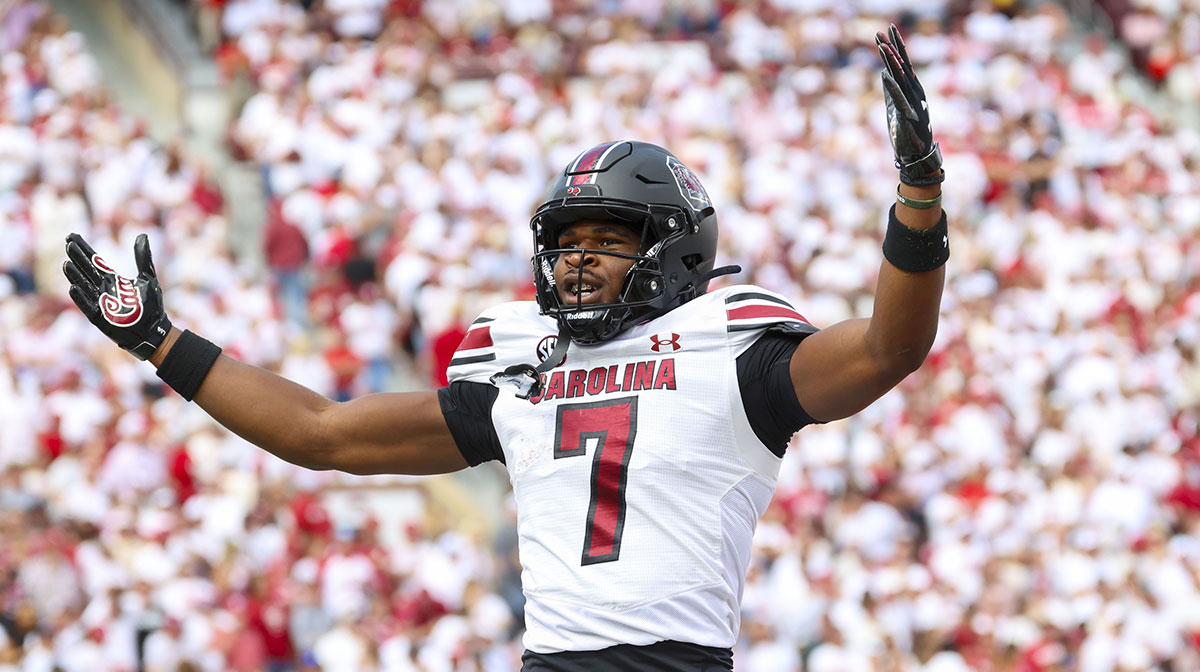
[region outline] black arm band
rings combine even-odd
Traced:
[[[739,388],[747,419],[759,441],[778,457],[783,457],[792,435],[804,426],[817,422],[802,407],[796,396],[789,369],[790,360],[801,340],[817,330],[811,326],[804,330],[794,330],[800,323],[782,323],[770,328],[745,352],[736,359],[736,364]]]
[[[921,230],[909,228],[897,220],[894,204],[889,213],[889,223],[882,247],[884,258],[901,271],[916,273],[934,270],[942,266],[949,257],[947,217],[944,210],[938,223],[929,229]]]
[[[191,401],[211,368],[221,353],[221,348],[188,330],[184,330],[168,352],[156,372],[159,378],[172,388],[186,400]]]
[[[463,456],[472,467],[490,460],[505,462],[503,450],[493,424],[491,415],[499,390],[494,386],[475,382],[455,381],[437,391],[440,407],[447,425],[455,442]]]

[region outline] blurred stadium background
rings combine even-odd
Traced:
[[[777,495],[756,536],[736,666],[746,672],[1200,670],[1200,234],[1200,4],[1193,0],[236,0],[0,0],[0,671],[502,671],[519,669],[521,601],[507,481],[497,467],[437,478],[357,477],[296,469],[226,433],[93,329],[68,302],[60,269],[64,234],[78,230],[121,270],[131,271],[133,236],[150,233],[172,317],[247,361],[268,367],[339,400],[373,391],[433,388],[472,316],[492,302],[530,297],[528,217],[549,177],[581,149],[608,138],[638,138],[666,145],[699,172],[719,207],[723,260],[747,269],[739,278],[790,295],[817,326],[868,312],[885,216],[895,187],[872,35],[891,21],[901,26],[927,92],[949,175],[945,195],[954,238],[939,338],[924,368],[855,419],[802,430],[784,461]]]

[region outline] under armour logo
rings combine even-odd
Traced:
[[[650,337],[652,344],[651,349],[655,352],[662,352],[665,347],[669,346],[671,352],[678,351],[681,347],[679,341],[680,335],[675,333],[671,333],[669,338],[664,338],[661,334],[656,334]]]

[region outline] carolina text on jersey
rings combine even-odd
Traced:
[[[569,399],[606,393],[651,390],[676,390],[675,363],[674,358],[658,359],[625,363],[624,367],[615,365],[585,369],[574,369],[543,374],[541,392],[528,400],[535,405],[545,399]]]

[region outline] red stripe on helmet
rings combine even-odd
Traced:
[[[598,145],[584,152],[575,163],[568,172],[570,173],[599,170],[602,167],[597,164],[607,149],[618,143],[614,142],[609,142]]]

